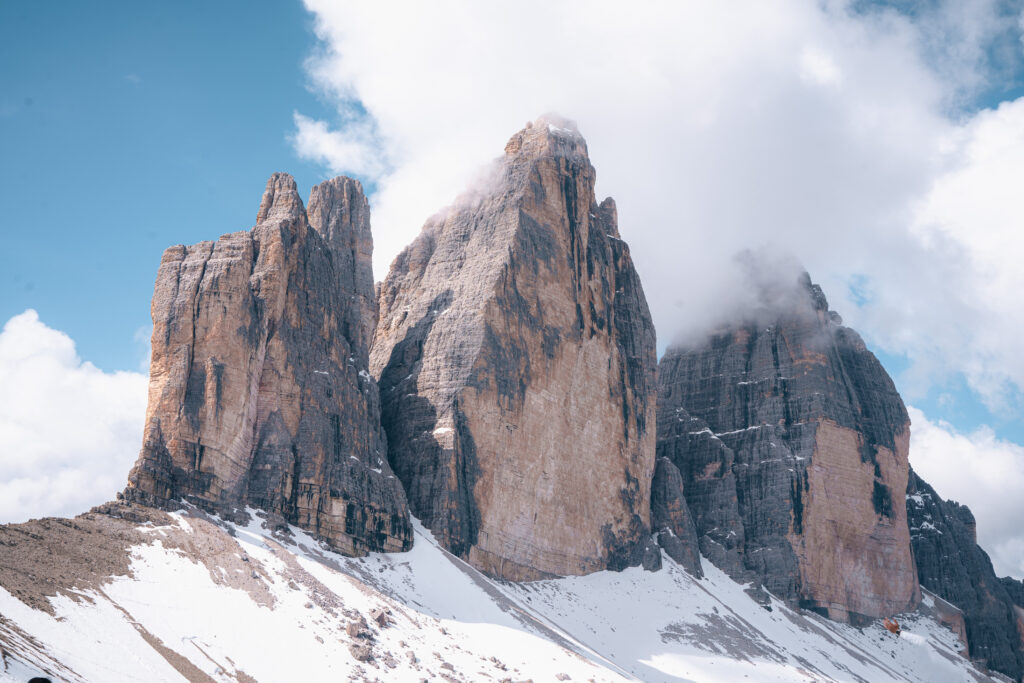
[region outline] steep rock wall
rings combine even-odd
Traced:
[[[312,192],[309,220],[291,176],[277,173],[269,179],[253,230],[226,234],[216,241],[168,248],[162,258],[152,302],[153,331],[149,394],[143,450],[130,475],[126,498],[149,505],[167,506],[183,498],[227,516],[245,505],[259,506],[323,537],[340,551],[401,550],[411,547],[412,533],[403,490],[386,462],[386,440],[380,424],[377,386],[367,370],[369,331],[375,318],[370,259],[369,214],[358,182],[342,177],[322,184]]]
[[[654,464],[656,359],[654,332],[644,295],[625,243],[619,237],[615,204],[608,198],[598,206],[594,196],[595,174],[583,139],[570,122],[543,117],[513,136],[485,180],[427,223],[418,239],[397,257],[379,291],[380,317],[370,363],[381,388],[383,419],[388,434],[390,460],[408,492],[411,509],[448,549],[492,575],[518,581],[640,564],[649,538],[649,493]]]
[[[829,311],[823,293],[804,274],[796,285],[750,316],[749,321],[718,332],[703,344],[671,347],[659,363],[659,456],[668,457],[680,470],[701,547],[708,558],[740,580],[757,579],[773,594],[838,620],[858,622],[915,607],[920,597],[903,504],[898,498],[908,479],[909,417],[888,375],[856,334]]]

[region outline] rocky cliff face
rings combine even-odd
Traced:
[[[341,177],[313,188],[308,215],[290,176],[276,173],[268,182],[253,230],[226,234],[216,241],[168,248],[162,258],[152,302],[153,329],[149,397],[143,448],[129,478],[126,499],[161,507],[183,498],[226,515],[245,505],[259,506],[323,537],[337,549],[348,553],[409,548],[413,538],[403,490],[386,462],[386,440],[380,425],[378,390],[368,371],[369,338],[376,316],[370,261],[372,246],[367,205],[358,182]]]
[[[906,505],[911,537],[921,585],[959,607],[963,611],[968,649],[971,657],[990,668],[1020,680],[1024,677],[1024,585],[1012,578],[997,579],[988,555],[977,545],[975,520],[969,508],[955,502],[942,500],[931,487],[912,471],[908,482]]]
[[[828,306],[822,291],[804,275],[795,286],[774,293],[772,301],[742,324],[716,334],[702,345],[670,348],[659,364],[658,455],[669,459],[679,469],[701,548],[708,558],[739,579],[757,578],[771,593],[835,619],[855,622],[900,612],[917,604],[920,596],[901,495],[908,478],[909,417],[888,375],[855,332],[845,327]]]
[[[447,548],[494,576],[518,580],[622,568],[640,563],[649,537],[650,483],[654,468],[656,340],[644,295],[626,245],[619,237],[615,204],[608,198],[598,205],[594,195],[595,174],[583,139],[571,123],[544,117],[513,136],[486,182],[427,223],[418,239],[396,258],[379,294],[380,318],[370,363],[381,388],[383,419],[389,440],[391,464],[405,486],[412,510]]]
[[[651,527],[658,545],[674,560],[684,567],[692,574],[698,577],[702,576],[699,547],[695,527],[684,496],[684,485],[681,473],[671,459],[666,457],[658,457],[652,482],[651,501]]]

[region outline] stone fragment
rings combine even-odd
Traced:
[[[353,643],[349,645],[349,651],[352,657],[358,661],[363,662],[370,662],[373,658],[373,651],[371,645],[364,643]]]
[[[352,620],[347,623],[345,629],[348,636],[352,638],[357,638],[369,640],[373,640],[373,633],[370,629],[365,617],[360,614],[357,618]]]
[[[370,612],[371,619],[381,628],[387,627],[391,622],[389,611],[383,608],[372,608]]]

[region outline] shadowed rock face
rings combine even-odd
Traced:
[[[658,457],[652,483],[651,504],[651,526],[658,544],[670,557],[697,577],[703,576],[695,527],[683,494],[684,485],[681,474],[669,457]]]
[[[900,612],[916,605],[920,597],[901,495],[908,478],[909,417],[889,377],[855,332],[842,326],[838,315],[829,311],[823,293],[804,275],[791,291],[786,287],[765,309],[752,314],[749,322],[720,332],[699,346],[670,348],[659,364],[658,455],[671,461],[680,472],[702,553],[738,580],[756,579],[775,595],[838,620],[857,622]]]
[[[977,544],[974,516],[968,508],[953,501],[943,501],[932,488],[911,470],[906,496],[906,505],[912,543],[921,585],[960,608],[963,612],[968,650],[971,658],[1016,680],[1021,680],[1024,675],[1024,585],[1012,578],[998,579],[988,556]]]
[[[225,515],[244,505],[261,507],[323,537],[335,548],[351,554],[372,550],[403,550],[411,547],[412,533],[403,490],[386,462],[386,440],[380,424],[378,390],[368,371],[368,337],[377,317],[369,261],[372,248],[367,205],[357,181],[340,177],[313,188],[308,219],[292,177],[276,173],[268,182],[253,230],[226,234],[216,241],[168,248],[162,258],[152,302],[153,329],[149,395],[144,444],[124,495],[130,500],[162,507],[184,498]]]
[[[427,223],[419,237],[397,257],[379,292],[380,317],[370,364],[381,385],[382,408],[392,465],[405,486],[412,509],[447,548],[492,575],[517,581],[639,565],[649,538],[649,493],[654,466],[656,339],[644,295],[625,243],[619,238],[615,205],[610,198],[598,205],[593,192],[595,176],[584,141],[571,123],[544,117],[513,136],[484,182]]]

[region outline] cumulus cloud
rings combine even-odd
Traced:
[[[960,365],[972,387],[996,410],[1017,407],[1014,398],[1024,384],[1024,357],[1019,353],[1020,335],[1024,328],[1024,311],[1019,302],[1019,292],[1024,291],[1024,272],[1019,263],[1024,250],[1024,204],[1020,200],[1020,178],[1024,176],[1024,99],[1001,104],[998,109],[982,111],[957,130],[952,145],[960,157],[959,162],[939,177],[924,199],[910,229],[924,245],[946,245],[957,252],[956,268],[944,272],[951,282],[942,292],[946,303],[932,313],[935,318],[951,317],[954,324],[973,323],[976,328],[960,333],[957,345],[944,345],[938,350],[947,355],[943,360],[947,366]],[[925,356],[928,349],[921,349],[921,336],[907,338],[906,345],[912,355]],[[939,325],[939,319],[930,323],[933,329]]]
[[[28,310],[8,320],[0,334],[0,523],[19,522],[42,516],[79,514],[100,503],[111,499],[124,487],[126,476],[140,448],[146,401],[147,376],[132,372],[106,373],[77,357],[74,343],[68,336],[43,324],[34,310]]]
[[[996,1],[923,3],[911,16],[878,3],[816,2],[746,3],[741,10],[715,2],[642,4],[553,2],[409,4],[399,13],[378,4],[307,0],[321,44],[307,65],[315,87],[338,104],[336,128],[297,114],[296,150],[334,170],[369,173],[377,189],[372,201],[377,278],[435,210],[452,200],[515,131],[542,112],[555,111],[578,120],[599,175],[598,192],[616,197],[623,237],[630,243],[658,329],[660,345],[704,331],[747,294],[734,255],[744,249],[765,247],[795,255],[824,287],[834,307],[878,348],[909,356],[920,392],[959,372],[994,407],[1001,407],[1024,383],[1024,365],[1010,331],[1024,329],[1024,309],[1007,300],[1019,287],[1020,269],[1011,262],[1016,249],[991,248],[1007,235],[1020,240],[1019,204],[1005,197],[1024,163],[1020,137],[1024,100],[969,117],[962,103],[993,88],[1005,66],[1021,55],[1019,18]],[[998,154],[1000,135],[1014,142]]]
[[[911,465],[943,498],[951,498],[969,506],[975,514],[979,544],[989,553],[998,574],[1024,578],[1024,530],[1019,522],[1024,516],[1024,447],[998,438],[989,428],[983,427],[968,434],[960,433],[947,422],[932,422],[919,410],[909,407],[912,422],[911,443]]]

